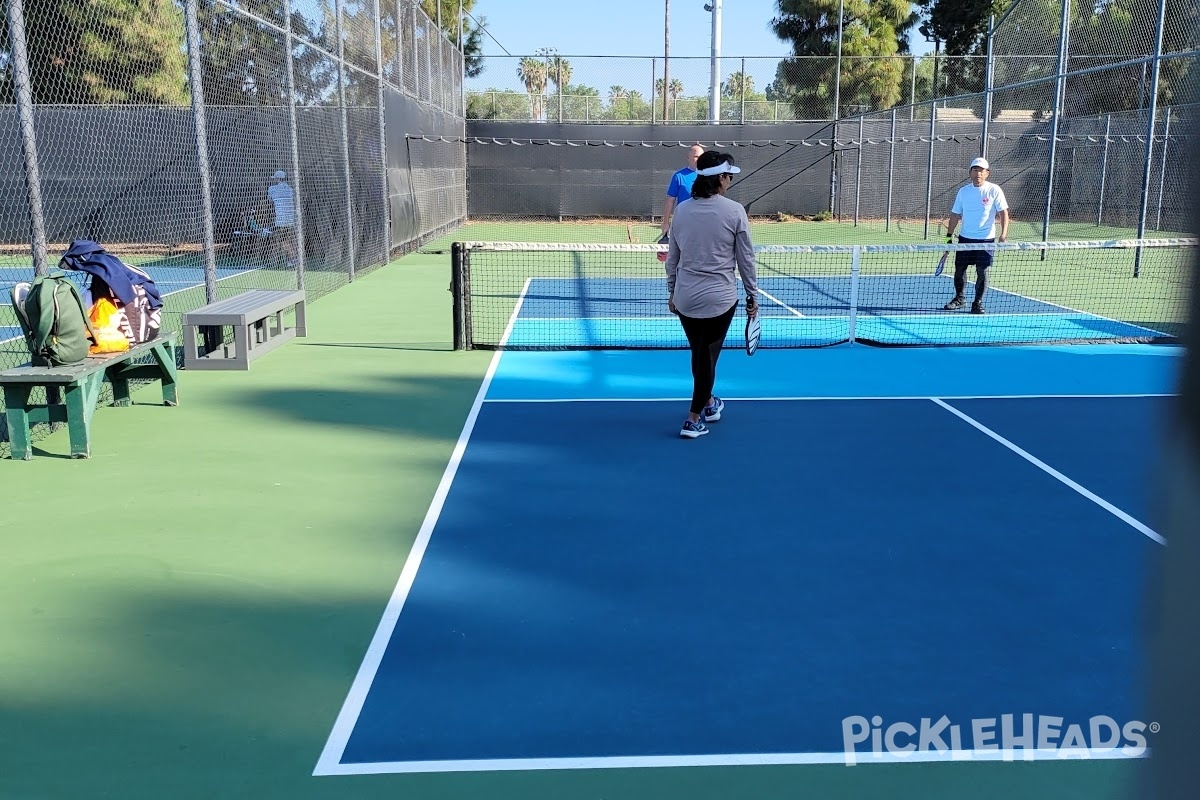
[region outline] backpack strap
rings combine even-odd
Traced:
[[[66,273],[58,270],[53,270],[48,277],[56,279],[61,279],[69,288],[69,292],[80,310],[90,339],[96,343],[96,335],[91,323],[89,311],[85,306],[82,298],[74,283],[70,281]]]

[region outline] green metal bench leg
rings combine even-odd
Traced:
[[[112,387],[114,399],[113,405],[119,407],[124,407],[132,405],[132,403],[128,380],[118,377],[115,372],[109,375]]]
[[[29,418],[27,412],[27,404],[31,387],[19,385],[5,385],[4,390],[4,396],[11,456],[12,459],[32,460],[32,451]]]
[[[164,343],[155,346],[152,351],[154,357],[162,371],[161,381],[164,404],[168,406],[178,406],[177,369],[173,346]]]
[[[97,373],[66,389],[66,404],[72,457],[90,458],[90,441],[91,423],[103,382],[103,373]]]

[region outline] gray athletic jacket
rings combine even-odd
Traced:
[[[740,274],[747,293],[757,296],[757,276],[747,214],[741,204],[719,195],[709,198],[694,198],[680,204],[675,210],[671,225],[669,250],[666,265],[668,291],[679,313],[693,318],[712,318],[726,312],[738,299],[735,271]]]

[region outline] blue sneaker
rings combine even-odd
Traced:
[[[702,419],[695,422],[685,419],[680,432],[680,437],[692,439],[708,434],[709,430]]]
[[[714,422],[720,420],[725,405],[719,397],[713,396],[715,402],[711,405],[704,408],[702,413],[702,417],[705,422]]]

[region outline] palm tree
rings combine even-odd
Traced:
[[[547,85],[548,75],[546,62],[529,57],[523,57],[519,63],[517,70],[517,76],[524,84],[529,94],[533,119],[537,121],[543,119],[544,97],[543,93]]]
[[[742,98],[743,96],[748,97],[754,94],[754,78],[740,71],[731,74],[721,88],[723,97],[736,100]]]
[[[564,59],[552,48],[544,48],[536,52],[544,57],[546,66],[548,80],[554,83],[556,94],[558,98],[558,109],[559,121],[562,122],[563,100],[563,89],[568,86],[572,75],[572,68],[569,61]]]
[[[555,84],[556,90],[560,94],[564,88],[569,85],[572,75],[572,67],[569,61],[557,55],[553,55],[546,58],[547,72],[548,79]]]
[[[683,94],[684,88],[681,79],[670,79],[669,90],[669,98],[668,111],[674,109],[677,115],[677,101]],[[664,79],[660,78],[655,81],[655,97],[662,97],[664,90]]]

